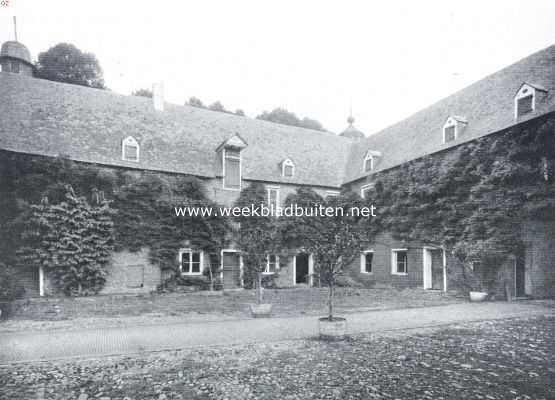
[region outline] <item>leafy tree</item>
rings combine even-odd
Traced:
[[[150,261],[164,269],[169,269],[177,272],[176,254],[178,250],[186,245],[189,247],[217,253],[225,243],[225,236],[229,229],[228,221],[224,218],[213,216],[209,217],[185,215],[176,217],[175,206],[204,207],[216,207],[215,203],[209,200],[200,180],[193,177],[182,177],[176,182],[168,180],[157,174],[145,174],[140,177],[124,177],[124,181],[119,190],[114,195],[114,207],[119,211],[114,218],[117,250],[125,248],[134,251],[147,246],[150,250]]]
[[[83,52],[72,44],[66,43],[59,43],[45,52],[40,53],[38,59],[37,68],[38,76],[43,79],[85,86],[89,87],[105,89],[102,69],[99,62],[93,53]]]
[[[93,206],[89,205],[85,198],[77,196],[70,185],[66,186],[65,200],[58,204],[49,204],[48,198],[44,197],[40,204],[31,206],[26,224],[27,228],[23,233],[22,238],[26,246],[20,249],[21,264],[43,266],[54,279],[55,285],[68,295],[84,295],[97,293],[104,286],[106,273],[104,267],[108,264],[111,254],[113,243],[113,232],[112,211],[109,204],[97,190],[93,192]]]
[[[267,255],[274,254],[278,251],[278,233],[277,224],[275,218],[271,216],[242,216],[236,218],[238,237],[238,244],[242,254],[244,266],[244,277],[245,281],[252,281],[253,276],[256,280],[257,298],[258,305],[262,302],[262,275],[266,267]],[[234,206],[243,207],[259,206],[266,203],[266,190],[263,184],[254,182],[241,191],[240,195]]]
[[[236,109],[234,113],[236,115],[241,116],[245,116],[245,112],[241,109]]]
[[[220,101],[216,101],[208,106],[208,109],[219,112],[228,112]]]
[[[140,88],[132,92],[132,96],[138,96],[152,98],[153,96],[152,90],[144,88]]]
[[[276,108],[271,111],[265,111],[260,114],[255,118],[259,119],[287,125],[301,127],[309,129],[325,130],[320,122],[314,120],[307,117],[301,119],[294,113],[287,110],[283,108]]]
[[[193,96],[194,97],[190,97],[189,100],[186,101],[185,104],[186,105],[193,107],[202,108],[206,108],[206,107],[202,101],[198,98]]]
[[[280,228],[283,243],[290,248],[302,248],[313,255],[315,272],[321,283],[328,287],[328,320],[333,321],[334,293],[337,280],[344,272],[344,268],[349,265],[359,257],[363,242],[368,240],[371,229],[363,225],[365,221],[359,216],[346,214],[352,207],[360,206],[358,196],[354,194],[343,194],[339,196],[331,196],[324,199],[310,189],[300,188],[285,200],[286,205],[296,205],[308,209],[313,209],[317,207],[331,207],[334,211],[341,208],[345,215],[339,212],[334,212],[332,216],[323,215],[295,217],[282,219]]]

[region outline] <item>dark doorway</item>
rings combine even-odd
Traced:
[[[296,255],[295,266],[295,284],[308,284],[309,266],[309,255],[305,253],[301,253]]]
[[[515,291],[517,297],[521,297],[526,295],[525,290],[525,266],[524,257],[521,256],[516,258],[515,263]]]

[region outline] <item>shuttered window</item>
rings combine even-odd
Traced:
[[[231,189],[240,189],[241,183],[241,169],[240,152],[236,150],[228,149],[224,149],[224,188]]]
[[[138,157],[138,149],[136,146],[130,145],[124,145],[124,159],[128,161],[137,161]]]
[[[529,96],[524,97],[517,100],[517,117],[524,115],[533,111],[533,95],[529,95]]]
[[[456,139],[456,127],[454,126],[449,126],[444,128],[444,142],[446,143],[452,141]]]

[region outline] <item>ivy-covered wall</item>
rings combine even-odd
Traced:
[[[500,268],[508,263],[508,257],[523,257],[533,243],[545,242],[545,228],[533,238],[534,226],[539,224],[555,226],[555,115],[551,114],[500,132],[371,175],[366,179],[349,184],[347,189],[360,193],[361,186],[371,183],[373,187],[368,194],[368,202],[376,205],[379,216],[375,220],[382,231],[391,233],[394,238],[409,242],[428,242],[445,248],[465,264],[481,264],[483,271],[496,266]],[[540,275],[552,277],[554,266],[548,258],[536,255],[536,260],[543,259],[532,266],[527,255],[527,294],[544,296],[546,292],[553,293],[554,287],[550,278],[538,279]]]
[[[175,217],[173,206],[192,205],[215,206],[214,202],[208,198],[203,181],[194,177],[125,169],[79,163],[62,158],[53,158],[0,151],[0,257],[9,265],[18,266],[21,271],[34,271],[36,277],[37,262],[21,260],[21,248],[27,244],[24,239],[28,225],[29,212],[34,206],[46,202],[55,206],[64,202],[68,186],[84,202],[92,202],[94,196],[102,196],[113,210],[112,218],[114,235],[112,258],[103,271],[112,281],[103,292],[114,292],[123,288],[139,291],[153,290],[165,271],[174,271],[178,268],[177,253],[181,247],[195,248],[217,253],[225,243],[224,237],[229,230],[227,221],[221,218]],[[114,270],[118,267],[127,269],[128,274]],[[138,284],[140,274],[143,287],[132,288]]]

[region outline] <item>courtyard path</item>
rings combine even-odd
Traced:
[[[142,326],[132,326],[121,328],[93,329],[70,331],[24,332],[0,333],[0,364],[74,357],[86,357],[121,354],[126,354],[210,345],[227,345],[299,339],[317,336],[318,332],[317,318],[313,316],[304,317],[232,320],[217,322],[181,323],[177,324]],[[421,328],[461,322],[498,319],[517,317],[555,314],[555,309],[533,302],[500,303],[465,303],[433,307],[354,313],[348,315],[348,333],[383,332],[392,330]]]

